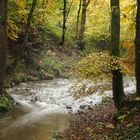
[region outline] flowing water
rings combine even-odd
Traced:
[[[30,115],[24,112],[17,108],[14,109],[14,110],[9,113],[5,116],[1,118],[0,123],[0,140],[53,140],[54,138],[53,139],[54,132],[60,131],[66,129],[67,126],[70,119],[70,116],[65,114],[50,114],[45,116],[42,119],[34,121],[35,122],[25,121],[26,117],[30,117]],[[27,119],[30,119],[28,118]]]
[[[73,82],[67,79],[57,79],[50,81],[46,81],[23,83],[13,88],[8,90],[9,94],[12,96],[16,103],[16,104],[15,108],[6,114],[2,116],[0,116],[0,140],[55,140],[55,138],[53,138],[54,133],[61,131],[67,128],[71,117],[69,114],[71,112],[76,112],[81,106],[88,105],[92,106],[102,101],[102,96],[99,95],[99,93],[95,93],[89,96],[84,97],[76,100],[72,97],[69,91],[70,87],[73,86]],[[133,82],[126,80],[128,81],[125,85],[125,91],[127,92],[133,91],[135,86]],[[111,93],[111,91],[107,91],[106,93]]]
[[[53,98],[54,94],[64,94],[69,91],[68,90],[70,84],[68,80],[63,80],[58,79],[60,80],[48,81],[36,82],[24,84],[20,84],[20,85],[14,88],[9,90],[9,92],[16,102],[17,106],[12,110],[6,114],[2,116],[0,116],[0,140],[53,140],[54,138],[53,139],[54,132],[60,131],[66,129],[68,126],[68,124],[71,116],[66,113],[67,112],[66,108],[62,107],[57,103],[58,98],[57,96],[59,95],[56,95],[56,103]]]

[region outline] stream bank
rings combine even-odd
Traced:
[[[59,131],[66,129],[71,118],[71,116],[65,112],[67,112],[67,110],[65,106],[60,104],[61,102],[59,98],[61,96],[65,96],[65,94],[68,95],[68,87],[69,89],[71,82],[67,79],[54,79],[56,80],[44,81],[33,81],[35,82],[22,83],[18,85],[13,88],[7,90],[7,91],[11,96],[14,100],[16,104],[15,105],[10,111],[0,116],[0,140],[47,140],[54,140],[53,135]]]
[[[69,90],[73,84],[72,80],[59,78],[60,79],[56,79],[47,81],[37,81],[25,83],[21,83],[13,88],[7,89],[8,95],[9,93],[16,103],[12,110],[0,116],[0,140],[17,140],[21,139],[26,140],[55,140],[56,135],[60,131],[64,131],[68,126],[70,119],[71,121],[71,116],[69,113],[75,112],[79,109],[81,105],[86,105],[91,104],[89,98],[84,98],[75,100],[70,93]],[[92,96],[93,104],[100,102],[101,102],[101,97],[96,94]]]
[[[126,108],[122,108],[118,113],[117,111],[112,100],[113,99],[107,99],[102,101],[102,103],[95,107],[90,109],[85,112],[79,112],[75,114],[70,122],[69,126],[65,131],[61,132],[61,140],[140,140],[140,113],[139,108],[134,108],[130,109],[125,107]],[[130,96],[130,98],[135,98],[132,96]]]
[[[92,111],[92,107],[101,103],[103,98],[103,97],[99,92],[95,92],[94,94],[76,99],[72,95],[70,92],[71,87],[74,85],[74,81],[69,79],[60,78],[47,81],[36,81],[24,83],[21,83],[13,88],[8,89],[7,91],[15,101],[15,107],[10,111],[0,117],[0,140],[19,140],[20,136],[22,135],[23,140],[55,140],[56,137],[61,136],[58,131],[63,131],[68,128],[69,123],[71,119],[71,115],[69,114],[74,114],[80,110],[81,114],[86,112],[87,108]],[[132,80],[127,79],[125,83],[125,91],[129,93],[134,91],[134,84]],[[111,91],[106,91],[105,94],[111,96]],[[100,114],[103,115],[104,113]]]
[[[0,97],[0,114],[2,114],[10,110],[11,110],[12,107],[14,107],[14,101],[9,95],[5,95],[7,96]]]

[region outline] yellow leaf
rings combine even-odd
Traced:
[[[106,128],[114,129],[116,127],[111,123],[110,123],[106,125]]]

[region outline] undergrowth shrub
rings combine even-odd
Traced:
[[[100,52],[98,53],[94,53],[90,54],[85,57],[82,58],[73,68],[71,72],[71,75],[73,75],[79,79],[79,81],[86,80],[92,81],[94,86],[90,90],[95,92],[100,89],[100,92],[107,90],[110,88],[111,88],[112,74],[112,70],[119,70],[125,75],[131,76],[134,75],[134,62],[129,59],[126,57],[115,57],[110,55],[109,52]],[[83,93],[83,89],[85,90],[86,88],[83,84],[82,90],[82,94],[84,94],[86,93]],[[90,94],[92,93],[90,92],[89,92]],[[88,89],[87,91],[89,91]]]

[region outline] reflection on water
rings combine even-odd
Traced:
[[[49,114],[47,115],[43,118],[33,122],[30,122],[30,121],[23,124],[22,122],[22,118],[27,115],[30,115],[26,112],[24,112],[18,108],[16,108],[4,116],[1,116],[0,121],[0,140],[53,140],[53,134],[54,132],[59,130],[60,131],[66,129],[67,126],[70,119],[70,116],[66,114]]]

